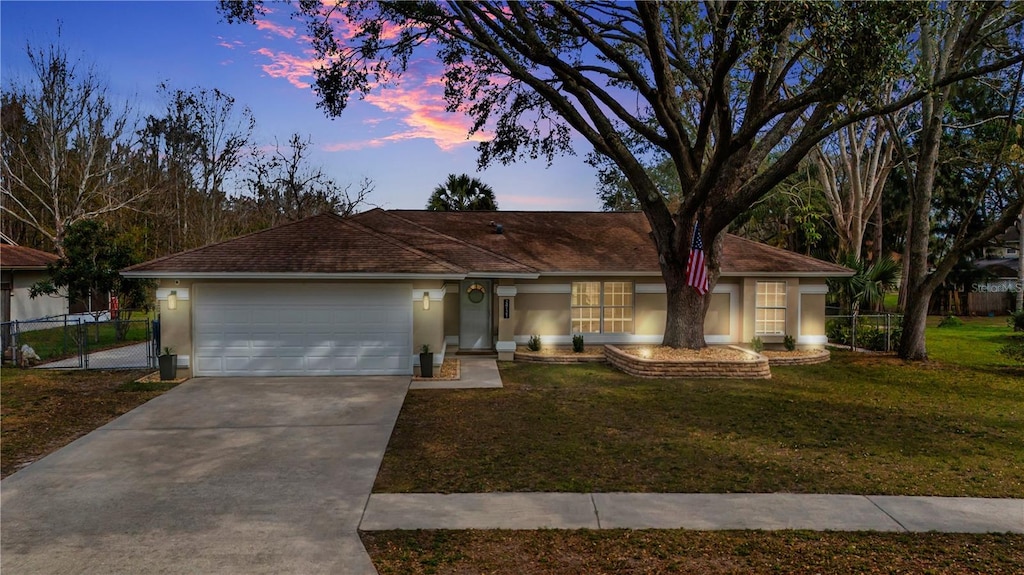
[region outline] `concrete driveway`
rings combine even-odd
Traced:
[[[2,537],[0,568],[4,573],[301,573],[363,574],[375,572],[356,532],[377,471],[410,381],[408,377],[366,377],[358,378],[200,378],[185,383],[0,482]]]

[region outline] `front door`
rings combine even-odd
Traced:
[[[489,280],[467,280],[460,283],[460,329],[459,348],[463,350],[492,350],[491,333],[491,284]]]

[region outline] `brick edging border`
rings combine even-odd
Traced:
[[[726,346],[732,349],[742,352],[752,359],[744,360],[710,360],[678,361],[643,359],[627,353],[612,345],[604,345],[607,362],[619,370],[631,375],[644,378],[729,378],[752,379],[771,379],[771,374],[768,358],[755,352],[736,346]]]

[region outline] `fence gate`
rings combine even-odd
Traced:
[[[0,327],[4,342],[4,355],[38,368],[55,369],[92,369],[105,370],[128,369],[150,369],[157,365],[152,328],[148,319],[126,320],[85,321],[80,317],[7,323]]]

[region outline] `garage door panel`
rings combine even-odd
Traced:
[[[398,284],[364,285],[322,284],[199,284],[194,291],[193,302],[195,332],[194,354],[196,375],[406,375],[411,373],[412,331],[411,286]]]

